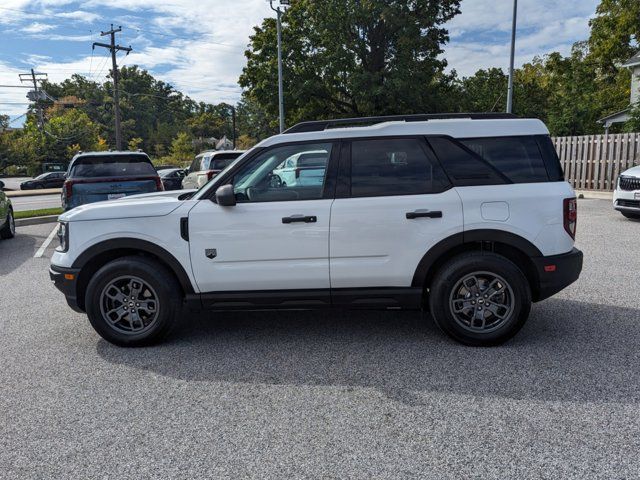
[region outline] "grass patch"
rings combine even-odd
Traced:
[[[59,215],[63,213],[63,209],[60,207],[56,208],[52,208],[32,210],[14,212],[14,219],[20,219],[36,217],[52,215]]]

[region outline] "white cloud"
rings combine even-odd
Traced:
[[[43,23],[35,22],[29,25],[24,27],[21,29],[23,32],[30,33],[38,33],[45,32],[54,28],[56,28],[52,25]]]
[[[102,18],[100,14],[85,11],[81,10],[75,10],[77,11],[64,12],[55,14],[55,16],[61,18],[65,18],[82,21],[90,23]]]
[[[462,0],[461,7],[462,13],[447,24],[452,39],[446,47],[443,57],[447,59],[449,69],[455,69],[462,75],[471,75],[480,68],[498,67],[507,68],[509,60],[510,40],[513,0],[495,0],[491,2],[484,0]],[[516,62],[518,66],[531,60],[536,56],[541,56],[554,50],[568,55],[574,42],[586,39],[589,33],[588,23],[594,14],[599,0],[575,0],[559,2],[555,0],[521,0],[518,5],[518,33],[516,45]]]

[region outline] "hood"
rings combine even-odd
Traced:
[[[631,168],[621,173],[621,175],[629,176],[640,177],[640,165]]]
[[[186,189],[184,190],[179,190],[163,191],[141,194],[133,195],[125,197],[121,199],[115,200],[120,202],[124,202],[128,201],[132,199],[161,198],[177,198],[183,195],[187,194],[191,194],[195,193],[198,189]]]
[[[184,202],[176,197],[189,192],[185,191],[170,191],[168,192],[161,192],[131,196],[120,199],[93,203],[80,206],[73,209],[60,215],[59,220],[71,222],[76,221],[101,220],[127,218],[154,217],[168,215]]]

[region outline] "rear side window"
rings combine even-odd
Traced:
[[[441,164],[450,178],[456,186],[467,186],[496,185],[510,183],[508,179],[489,163],[467,148],[446,137],[430,137],[429,142],[439,159]]]
[[[443,191],[450,187],[448,180],[436,161],[421,140],[415,139],[381,139],[377,140],[353,141],[351,148],[351,196],[356,197],[407,195],[438,193]]]
[[[549,135],[540,135],[535,137],[546,167],[550,182],[551,181],[564,181],[564,173],[556,150]]]
[[[297,165],[299,168],[312,167],[326,168],[327,164],[328,158],[325,152],[313,152],[315,153],[304,154],[300,155],[297,162]]]
[[[71,177],[111,177],[134,176],[155,176],[156,172],[148,157],[141,155],[116,155],[112,156],[89,156],[77,158],[74,163],[70,173]]]
[[[520,136],[518,137],[505,137],[460,139],[459,141],[507,177],[512,183],[526,183],[549,182],[549,177],[537,142],[534,136]]]

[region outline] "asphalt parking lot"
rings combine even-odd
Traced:
[[[119,349],[100,339],[83,316],[71,311],[46,275],[52,244],[39,259],[34,256],[54,226],[46,225],[20,228],[14,240],[0,242],[0,478],[320,478],[638,478],[640,470],[640,222],[633,222],[612,211],[609,201],[585,200],[579,202],[578,246],[586,253],[582,279],[556,297],[534,306],[529,322],[516,338],[498,349],[473,349],[452,343],[417,312],[340,312],[237,313],[187,317],[169,343],[146,349]]]

